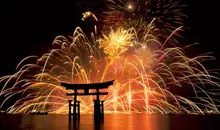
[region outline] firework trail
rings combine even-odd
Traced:
[[[184,47],[179,47],[165,48],[163,43],[159,42],[156,36],[153,35],[150,30],[145,34],[144,38],[140,40],[134,28],[126,29],[122,27],[115,29],[112,28],[109,33],[103,33],[102,37],[96,37],[96,33],[92,33],[91,38],[87,38],[81,29],[78,26],[71,37],[67,38],[63,36],[57,36],[54,40],[53,44],[54,48],[39,58],[35,56],[30,56],[21,61],[17,67],[17,72],[13,75],[1,77],[0,81],[5,84],[1,90],[1,97],[5,97],[0,107],[2,107],[14,97],[20,98],[6,110],[11,113],[27,113],[33,110],[40,110],[47,111],[51,113],[68,113],[68,100],[73,98],[66,96],[67,91],[64,87],[60,86],[60,82],[75,83],[92,83],[106,81],[114,79],[115,81],[114,85],[108,88],[109,95],[101,97],[105,102],[105,112],[122,113],[140,112],[157,113],[194,113],[203,114],[207,111],[211,111],[215,113],[219,113],[218,107],[215,103],[215,99],[212,96],[213,92],[207,91],[206,88],[214,89],[219,88],[219,84],[213,80],[220,80],[206,69],[201,63],[206,60],[213,59],[213,57],[206,55],[202,55],[192,58],[187,57],[184,53]],[[93,96],[88,97],[78,97],[78,100],[81,101],[81,112],[85,113],[89,113],[93,111]],[[189,88],[193,91],[193,96],[189,98],[173,92],[170,88],[183,90],[185,88]]]
[[[97,17],[90,11],[88,11],[81,14],[83,15],[82,20],[84,21],[90,17],[94,18],[97,22],[98,21]]]

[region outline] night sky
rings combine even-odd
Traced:
[[[0,26],[1,36],[0,34],[1,42],[1,49],[0,54],[1,58],[0,71],[0,76],[11,74],[15,73],[15,67],[21,60],[27,56],[31,55],[35,55],[40,56],[47,52],[51,48],[52,42],[57,35],[70,36],[74,30],[76,26],[85,26],[83,21],[81,21],[81,13],[87,8],[85,7],[80,8],[75,6],[76,0],[69,1],[63,0],[58,2],[54,0],[50,2],[45,3],[45,1],[37,0],[24,0],[20,1],[16,0],[7,0],[7,2],[1,3],[1,19]],[[204,0],[185,0],[186,4],[188,5],[186,13],[188,15],[188,19],[186,22],[187,26],[192,29],[186,32],[186,36],[188,44],[195,43],[201,43],[195,47],[197,54],[208,52],[214,52],[213,56],[214,55],[217,59],[216,64],[220,61],[220,50],[218,46],[220,44],[219,35],[220,25],[219,14],[219,8],[217,2],[208,2]],[[220,64],[216,66],[217,66],[217,68],[220,68]]]

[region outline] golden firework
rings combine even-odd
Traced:
[[[117,28],[117,29],[115,32],[111,27],[111,32],[107,35],[103,34],[103,38],[99,38],[100,48],[103,48],[105,53],[111,58],[118,58],[120,55],[121,54],[128,50],[128,48],[133,46],[134,45],[135,35],[132,29],[126,30],[122,28]]]

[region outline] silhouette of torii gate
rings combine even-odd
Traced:
[[[107,88],[111,85],[113,85],[114,80],[112,80],[110,81],[100,83],[82,84],[72,84],[61,82],[61,86],[64,86],[67,90],[71,90],[75,91],[72,93],[67,93],[67,96],[74,96],[74,102],[72,105],[72,100],[68,100],[69,104],[69,121],[71,121],[71,117],[73,114],[73,120],[79,119],[80,117],[80,101],[77,101],[77,96],[85,96],[96,95],[96,100],[94,100],[94,119],[100,119],[100,118],[104,119],[104,101],[100,101],[99,95],[106,95],[109,93],[107,92],[101,92],[98,90]],[[95,88],[96,92],[90,92],[88,91],[93,89],[94,90]],[[78,93],[77,91],[80,90],[84,90],[84,92]],[[72,114],[71,109],[73,106],[73,112]],[[77,112],[78,110],[78,114]]]

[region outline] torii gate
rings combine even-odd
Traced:
[[[71,115],[73,115],[73,119],[75,120],[80,118],[80,101],[77,101],[77,95],[82,96],[96,95],[96,100],[94,100],[94,119],[100,119],[100,118],[104,119],[104,101],[100,101],[99,95],[106,95],[109,93],[107,92],[101,92],[98,90],[107,88],[111,85],[113,85],[114,80],[110,81],[100,83],[82,84],[72,84],[61,82],[61,86],[64,86],[67,90],[70,89],[75,91],[72,93],[67,93],[67,96],[74,96],[74,104],[72,104],[72,100],[68,100],[69,104],[69,119],[71,122]],[[96,92],[90,92],[88,91],[95,88]],[[77,90],[84,90],[84,92],[82,93],[78,93]],[[72,105],[73,107],[73,114],[71,111]],[[77,112],[78,110],[78,114]]]

